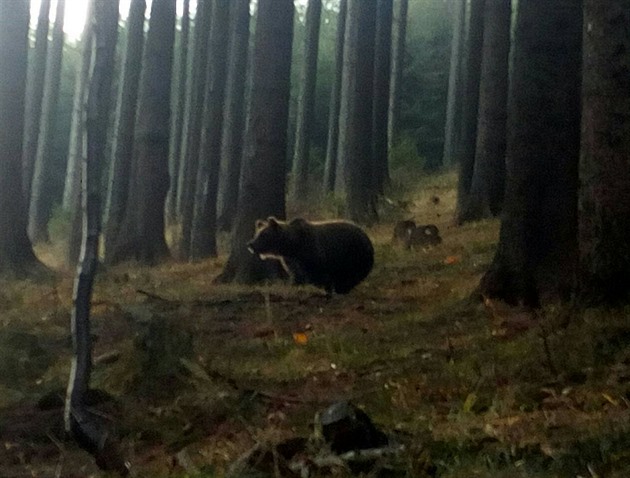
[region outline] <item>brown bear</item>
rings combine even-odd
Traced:
[[[442,242],[442,238],[440,237],[438,227],[432,224],[426,225],[419,225],[412,229],[408,230],[405,246],[407,249],[420,247],[433,246],[440,244]]]
[[[412,220],[404,220],[396,223],[393,234],[392,240],[392,244],[402,243],[406,243],[408,237],[409,231],[416,228],[416,223]]]
[[[355,224],[342,220],[315,222],[311,222],[301,218],[296,218],[289,222],[282,221],[270,216],[266,221],[257,220],[255,237],[247,244],[250,251],[261,256],[276,256],[282,258],[296,283],[308,283],[325,289],[328,294],[333,293],[346,294],[367,277],[373,267],[374,259],[374,250],[371,241],[365,232]]]

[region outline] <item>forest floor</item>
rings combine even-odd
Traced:
[[[337,400],[349,400],[364,410],[381,429],[406,445],[387,465],[362,476],[415,477],[630,477],[630,309],[574,312],[565,307],[548,307],[534,314],[497,303],[469,300],[493,256],[499,225],[496,219],[454,228],[455,175],[443,174],[423,178],[416,189],[399,191],[397,199],[407,199],[406,212],[392,207],[387,219],[367,231],[376,245],[376,263],[372,274],[349,295],[329,298],[315,288],[275,284],[255,287],[215,285],[212,281],[225,263],[226,256],[193,264],[170,263],[154,268],[123,266],[99,272],[93,296],[93,331],[95,338],[93,385],[116,398],[95,408],[113,418],[135,477],[217,477],[254,445],[310,435],[314,414]],[[1,282],[0,287],[0,474],[1,478],[110,476],[99,472],[90,456],[61,438],[63,396],[71,362],[70,317],[73,271],[62,271],[55,283]],[[436,223],[444,242],[430,250],[412,251],[390,244],[394,221],[413,217],[419,224]],[[57,266],[59,254],[54,246],[42,246],[37,252],[50,266]],[[338,470],[325,476],[350,476]]]

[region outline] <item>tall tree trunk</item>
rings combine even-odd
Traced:
[[[406,47],[406,37],[408,10],[408,0],[396,0],[397,7],[394,14],[392,33],[391,68],[388,120],[388,150],[391,151],[398,132],[398,123],[400,104],[400,91],[404,68]]]
[[[195,25],[195,40],[191,89],[186,112],[178,183],[178,215],[181,219],[181,229],[177,244],[177,253],[180,258],[187,260],[190,256],[190,250],[194,208],[196,182],[199,160],[199,154],[201,137],[204,95],[205,91],[206,69],[208,58],[208,37],[210,29],[213,0],[201,0],[198,4]]]
[[[343,70],[344,41],[345,35],[348,0],[341,0],[338,17],[337,32],[335,46],[334,80],[330,100],[328,126],[327,148],[325,162],[323,186],[325,192],[333,192],[335,187],[338,155],[339,131],[339,121],[341,98],[341,90]]]
[[[136,120],[144,44],[144,31],[146,7],[146,0],[133,0],[130,5],[128,20],[125,60],[119,87],[116,116],[116,128],[110,161],[104,219],[105,226],[104,237],[106,259],[109,260],[108,253],[118,241],[118,234],[125,215],[129,190],[133,159],[133,154]]]
[[[0,164],[0,273],[9,274],[26,275],[36,268],[42,267],[36,259],[27,235],[26,204],[22,194],[22,168],[25,100],[25,90],[27,71],[28,45],[29,4],[27,0],[9,1],[0,1]]]
[[[111,55],[115,48],[118,23],[118,1],[97,0],[94,13],[96,45],[95,64],[89,92],[87,119],[87,158],[82,163],[83,188],[82,193],[82,245],[79,271],[75,277],[71,323],[74,353],[68,386],[64,418],[66,430],[72,434],[80,446],[92,454],[101,469],[117,471],[122,477],[128,474],[127,467],[116,443],[106,429],[101,417],[93,413],[86,406],[86,395],[89,389],[92,364],[92,347],[90,329],[90,310],[92,291],[98,263],[98,247],[101,217],[100,212],[100,172],[105,159],[106,135],[102,133],[107,130],[110,97],[110,71],[106,68],[111,65]]]
[[[300,72],[300,77],[295,144],[293,162],[292,187],[292,197],[299,201],[307,199],[310,147],[310,137],[313,120],[318,57],[322,2],[321,0],[309,0],[306,13],[305,27],[306,33],[304,41],[303,62]]]
[[[353,220],[360,223],[372,223],[376,218],[374,185],[372,177],[373,156],[372,145],[373,80],[374,74],[374,47],[377,0],[349,0],[344,47],[344,62],[342,84],[340,116],[340,126],[337,175],[337,189],[345,192],[347,215]]]
[[[484,36],[480,86],[476,150],[473,173],[468,201],[459,218],[460,222],[472,221],[497,215],[500,211],[505,185],[505,161],[507,106],[508,74],[510,41],[511,3],[504,0],[485,0]]]
[[[465,34],[466,12],[466,0],[455,0],[451,45],[451,50],[446,118],[445,131],[445,139],[443,157],[443,166],[448,167],[455,165],[455,160],[460,130],[460,123],[458,120],[458,113],[461,112],[461,104],[463,100],[462,89],[462,82],[463,78],[462,71],[464,51],[462,51],[463,41]]]
[[[375,44],[374,65],[374,100],[372,120],[373,148],[374,167],[373,171],[375,184],[374,183],[375,192],[383,195],[385,185],[389,182],[388,133],[388,116],[390,89],[391,61],[392,33],[393,0],[378,0],[377,11]]]
[[[217,200],[221,155],[221,143],[223,127],[223,114],[226,80],[226,69],[216,65],[226,65],[229,42],[229,0],[214,0],[209,45],[209,56],[207,70],[199,165],[197,176],[192,233],[191,236],[190,259],[196,259],[217,255],[216,231],[217,227]]]
[[[92,59],[93,41],[93,25],[92,21],[94,0],[88,0],[88,9],[87,18],[81,38],[81,57],[79,67],[76,74],[69,147],[62,204],[62,209],[67,212],[76,210],[79,204],[80,172],[80,163],[85,153],[84,137],[85,133],[84,123],[85,119],[84,108]]]
[[[36,157],[40,130],[40,125],[47,58],[51,0],[41,0],[35,37],[35,45],[27,77],[26,115],[25,120],[23,163],[23,191],[28,205],[30,201],[31,185]]]
[[[564,0],[552,3],[545,0],[519,0],[517,9],[513,61],[508,98],[508,132],[506,162],[506,193],[498,248],[492,266],[481,281],[481,293],[515,303],[520,301],[535,305],[539,300],[561,297],[573,288],[577,253],[577,172],[580,138],[580,85],[582,0]]]
[[[630,243],[627,238],[630,225],[630,39],[628,28],[630,21],[630,0],[584,0],[584,30],[581,155],[579,173],[581,186],[579,196],[580,299],[587,304],[609,304],[628,303],[630,296]]]
[[[288,118],[290,91],[290,77],[294,6],[292,0],[259,0],[255,34],[255,44],[251,101],[248,124],[247,141],[244,157],[242,184],[239,195],[238,211],[232,242],[232,251],[219,281],[248,283],[260,281],[270,277],[268,261],[262,261],[247,250],[246,243],[253,236],[255,220],[273,215],[280,218],[285,218],[285,186]]]
[[[140,95],[136,120],[134,146],[134,155],[128,203],[134,206],[126,208],[125,216],[110,258],[111,263],[134,259],[145,264],[155,264],[169,255],[164,235],[164,224],[165,202],[169,186],[168,163],[170,120],[170,101],[176,9],[176,0],[153,0],[144,56]]]
[[[167,220],[172,223],[176,221],[176,203],[178,182],[179,164],[181,153],[181,147],[183,127],[183,122],[185,110],[187,87],[186,87],[190,71],[189,66],[192,55],[188,56],[189,48],[190,22],[190,0],[184,0],[183,7],[183,12],[181,22],[181,32],[179,38],[179,50],[177,54],[177,81],[174,82],[173,94],[174,96],[173,101],[174,105],[170,146],[169,163],[170,185],[169,192],[167,198]]]
[[[32,242],[48,241],[47,224],[51,210],[50,205],[50,198],[46,196],[47,192],[44,187],[49,171],[49,164],[53,138],[55,131],[57,108],[60,87],[64,40],[64,32],[65,0],[57,0],[56,14],[51,47],[48,55],[46,69],[44,94],[42,102],[42,106],[39,138],[31,183],[28,231]]]
[[[249,0],[236,0],[231,2],[231,24],[228,71],[221,152],[221,165],[218,202],[219,220],[218,226],[220,230],[227,231],[231,229],[237,206],[245,125],[245,113],[244,109],[250,32],[249,25],[250,21]]]
[[[468,206],[471,185],[474,168],[476,146],[480,80],[484,30],[484,8],[485,0],[471,0],[470,11],[470,22],[466,46],[466,60],[465,81],[463,87],[463,97],[461,127],[461,138],[458,144],[457,160],[459,161],[459,172],[457,198],[456,223],[461,224],[464,219],[464,212]]]

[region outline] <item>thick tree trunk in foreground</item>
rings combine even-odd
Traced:
[[[29,8],[27,0],[4,1],[0,1],[0,185],[0,274],[25,276],[34,269],[43,268],[34,255],[31,244],[27,236],[26,205],[22,192],[22,169],[25,97],[25,89],[27,72]]]
[[[581,0],[565,0],[552,3],[545,0],[520,0],[518,4],[513,61],[513,74],[510,80],[508,100],[508,129],[506,175],[506,193],[498,248],[492,266],[481,281],[481,292],[490,297],[500,298],[512,303],[523,302],[534,305],[541,299],[561,298],[573,288],[577,253],[577,173],[580,138],[580,84],[582,5]]]
[[[406,38],[408,7],[408,0],[398,0],[394,3],[399,5],[394,14],[392,34],[391,71],[388,119],[388,150],[391,151],[395,140],[398,134],[398,123],[400,104],[400,91],[404,68],[404,61],[406,49]]]
[[[209,54],[206,83],[199,164],[197,173],[193,223],[191,234],[190,259],[197,259],[217,255],[216,233],[217,229],[217,201],[220,166],[221,143],[223,128],[223,110],[225,94],[226,70],[216,65],[226,65],[229,42],[229,0],[214,0],[209,45]]]
[[[169,186],[168,163],[170,123],[170,102],[176,8],[176,0],[153,0],[144,56],[140,95],[136,120],[134,146],[134,156],[128,202],[131,207],[127,207],[122,226],[109,260],[114,263],[126,260],[136,260],[144,264],[153,265],[167,257],[169,253],[164,236],[164,225],[165,202]]]
[[[375,206],[376,198],[373,177],[372,122],[373,100],[374,49],[377,0],[349,0],[344,47],[344,60],[341,101],[339,142],[337,174],[337,189],[346,193],[346,207],[349,218],[358,223],[370,223],[377,219]]]
[[[223,273],[217,279],[223,282],[233,282],[249,283],[261,281],[270,277],[269,262],[261,260],[247,250],[246,243],[252,238],[256,220],[273,215],[280,218],[285,218],[285,187],[288,114],[289,108],[291,55],[294,7],[292,0],[259,0],[256,27],[252,93],[249,114],[246,148],[244,158],[242,184],[239,196],[238,210],[232,242],[232,251]]]
[[[51,0],[41,0],[35,36],[35,44],[33,55],[27,76],[27,87],[23,161],[23,188],[25,200],[30,201],[31,185],[36,157],[39,137],[45,76],[47,60],[50,6],[51,8]]]
[[[579,195],[580,299],[588,304],[608,304],[627,303],[630,298],[630,242],[627,235],[630,230],[630,37],[628,27],[630,23],[630,0],[584,0],[584,30],[581,157],[579,172],[581,186]]]
[[[505,165],[508,71],[508,62],[510,43],[511,3],[504,0],[485,0],[485,11],[483,52],[481,76],[476,148],[473,174],[468,201],[459,218],[460,222],[472,221],[497,215],[500,211],[505,185]]]
[[[221,164],[218,205],[219,222],[218,226],[220,230],[227,231],[231,229],[237,206],[245,125],[245,95],[250,31],[249,26],[250,21],[249,0],[233,0],[231,4],[231,23],[228,72],[224,113],[224,128],[222,137],[221,156]]]
[[[48,241],[48,234],[47,225],[50,212],[50,198],[46,197],[44,183],[49,173],[53,136],[55,132],[56,118],[60,87],[64,40],[64,34],[65,0],[57,0],[56,14],[51,46],[47,60],[44,89],[41,110],[40,132],[31,183],[28,231],[32,242]]]
[[[466,14],[466,0],[455,0],[451,45],[451,50],[447,104],[445,131],[445,139],[443,155],[443,167],[450,167],[454,165],[456,161],[456,152],[458,147],[460,128],[460,122],[457,114],[461,112],[463,74],[462,73],[463,61],[462,40],[465,34]]]
[[[327,146],[324,173],[323,186],[325,193],[333,192],[335,187],[338,156],[339,124],[339,120],[341,96],[341,89],[343,70],[343,62],[345,31],[347,12],[347,6],[348,0],[341,0],[338,21],[336,38],[335,51],[334,81],[330,99],[328,129]]]
[[[393,12],[393,0],[378,0],[378,5],[376,25],[374,64],[374,100],[372,120],[374,170],[374,186],[376,193],[383,194],[385,185],[389,183],[388,130],[388,116],[390,93],[392,22]]]
[[[106,260],[109,260],[108,255],[118,240],[118,234],[126,211],[132,168],[137,106],[140,83],[144,42],[144,32],[146,5],[146,0],[133,0],[130,5],[128,20],[125,58],[117,102],[116,123],[116,128],[110,161],[104,219],[105,225],[104,236]]]
[[[89,388],[92,365],[92,347],[90,331],[90,304],[98,260],[98,247],[100,227],[100,173],[105,157],[106,136],[101,132],[107,128],[110,88],[108,77],[111,73],[108,69],[111,53],[114,48],[111,43],[115,44],[118,15],[118,2],[109,0],[95,0],[95,33],[96,43],[95,64],[90,85],[87,118],[87,158],[82,165],[83,186],[82,195],[82,244],[79,270],[75,278],[71,323],[74,353],[67,391],[65,414],[65,426],[81,447],[93,455],[98,466],[105,470],[115,471],[124,476],[129,473],[116,442],[108,431],[103,417],[92,412],[85,403]]]
[[[318,57],[322,2],[321,0],[309,0],[306,13],[306,33],[304,42],[303,61],[300,73],[300,78],[295,145],[294,149],[292,183],[292,197],[297,200],[307,200],[308,187],[310,144],[310,136],[313,120]]]
[[[484,30],[484,8],[485,0],[471,0],[470,22],[466,47],[466,60],[465,81],[463,87],[463,96],[461,126],[461,138],[458,144],[457,159],[459,163],[459,170],[457,199],[456,222],[460,225],[463,221],[463,214],[468,205],[474,167],[476,146],[480,80]]]

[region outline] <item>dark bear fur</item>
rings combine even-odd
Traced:
[[[419,225],[412,229],[408,230],[407,239],[406,237],[405,245],[407,249],[420,247],[433,246],[440,244],[442,242],[442,238],[440,237],[438,227],[432,224],[427,225]]]
[[[406,243],[408,237],[409,231],[416,228],[416,223],[412,220],[404,220],[396,223],[393,234],[392,240],[392,244],[402,243]]]
[[[281,257],[297,283],[307,283],[323,288],[329,293],[346,294],[367,277],[373,267],[374,259],[374,251],[372,243],[366,233],[357,225],[344,221],[310,222],[304,219],[298,218],[288,222],[280,221],[270,216],[266,221],[257,220],[255,237],[248,243],[250,251],[256,254]]]

